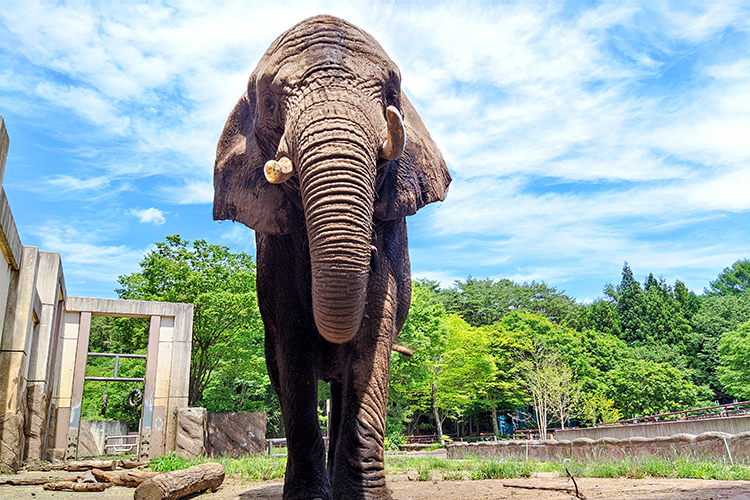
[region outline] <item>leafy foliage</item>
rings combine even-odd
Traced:
[[[698,387],[693,384],[685,374],[668,364],[639,359],[632,359],[620,364],[606,374],[607,395],[615,401],[615,407],[627,418],[682,410],[694,407],[700,403],[706,403],[707,394]]]
[[[504,316],[515,311],[533,312],[561,324],[569,324],[575,320],[578,307],[574,299],[543,282],[535,282],[518,284],[508,279],[494,281],[490,279],[477,279],[470,277],[463,281],[457,280],[454,288],[439,292],[448,313],[456,313],[472,326],[478,327],[490,325],[498,321]]]
[[[741,324],[735,329],[729,330],[722,335],[718,346],[718,356],[719,360],[718,375],[725,389],[730,393],[743,400],[750,399],[750,321]]]
[[[719,275],[716,280],[710,281],[710,289],[706,291],[708,295],[737,296],[750,291],[750,260],[746,259],[736,261],[731,267],[725,268]]]
[[[116,290],[120,298],[127,299],[193,303],[194,308],[192,350],[189,395],[189,404],[193,405],[202,402],[213,409],[250,409],[254,406],[248,401],[265,401],[268,392],[266,378],[259,375],[260,367],[263,363],[263,333],[255,291],[255,268],[250,255],[230,253],[229,247],[209,244],[204,240],[197,240],[191,245],[177,235],[167,237],[165,242],[157,242],[155,250],[148,252],[140,264],[142,271],[118,277],[121,288]],[[203,401],[207,392],[211,396],[207,401]]]

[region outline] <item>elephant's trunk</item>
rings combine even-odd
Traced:
[[[345,118],[348,113],[335,113],[339,118],[329,118],[308,124],[298,143],[299,177],[309,241],[312,275],[312,302],[315,321],[320,334],[327,340],[334,343],[345,343],[353,338],[360,326],[365,307],[367,286],[371,260],[372,228],[376,147],[368,146],[372,139],[364,134],[361,126]]]

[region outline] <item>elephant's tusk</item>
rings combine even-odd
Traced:
[[[399,353],[409,357],[413,357],[413,351],[407,347],[396,344],[392,344],[392,350]]]
[[[405,142],[405,133],[403,119],[399,110],[394,106],[388,106],[386,110],[387,132],[387,137],[382,146],[381,150],[380,157],[390,161],[399,158],[403,153]]]
[[[267,181],[273,184],[279,184],[284,182],[294,175],[294,170],[292,162],[289,158],[284,156],[278,160],[270,160],[265,164],[264,171]]]

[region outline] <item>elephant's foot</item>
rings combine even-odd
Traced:
[[[348,489],[342,491],[336,488],[334,488],[332,499],[335,500],[392,500],[393,498],[391,490],[384,485],[379,487]]]
[[[391,491],[387,488],[386,483],[385,472],[382,466],[382,462],[375,463],[369,462],[370,467],[364,469],[356,468],[343,468],[335,471],[332,486],[333,491],[332,496],[333,500],[377,500],[392,499]],[[361,461],[358,465],[365,465]]]
[[[283,500],[331,500],[331,490],[327,472],[318,473],[296,474],[287,471],[284,483]]]
[[[330,489],[313,488],[307,487],[304,485],[294,484],[285,480],[283,496],[283,500],[332,500]]]

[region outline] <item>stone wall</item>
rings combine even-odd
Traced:
[[[520,460],[561,461],[565,459],[586,460],[620,460],[628,458],[640,458],[653,457],[674,459],[681,457],[713,460],[720,459],[729,459],[730,453],[733,462],[750,463],[750,432],[735,435],[717,432],[707,432],[699,435],[681,434],[651,438],[635,437],[625,439],[605,438],[596,440],[581,438],[572,441],[564,440],[524,440],[448,444],[448,458],[461,459],[470,456],[510,460]]]
[[[208,456],[237,456],[261,454],[265,453],[266,447],[266,433],[267,417],[265,412],[233,412],[229,413],[208,413],[208,441],[206,452]]]

